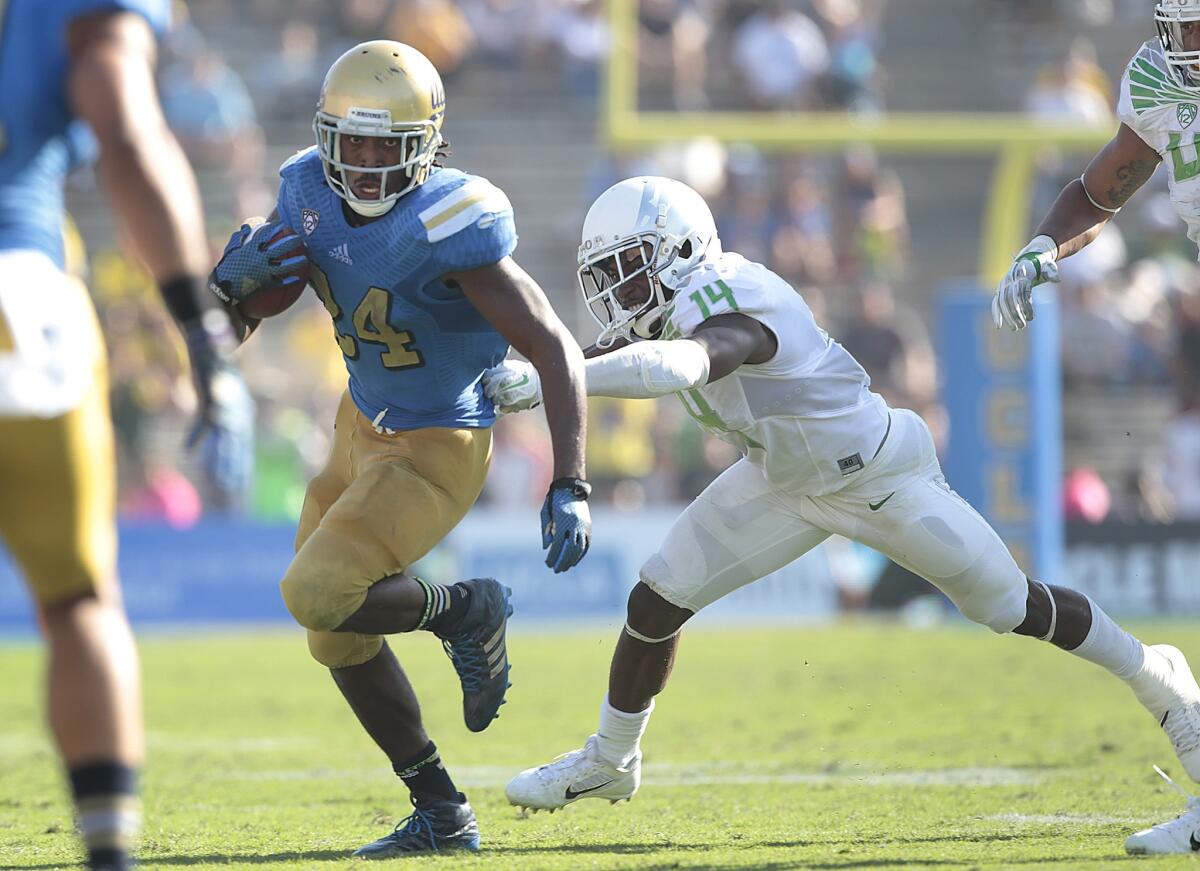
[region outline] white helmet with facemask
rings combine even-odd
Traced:
[[[1200,95],[1200,50],[1187,50],[1184,40],[1183,26],[1190,23],[1200,23],[1200,0],[1159,0],[1155,7],[1154,16],[1168,67],[1175,76],[1179,85]]]
[[[590,313],[603,328],[596,345],[606,347],[620,337],[656,338],[662,330],[662,317],[680,280],[699,264],[722,253],[713,216],[703,198],[684,183],[661,177],[636,177],[616,183],[597,198],[586,215],[578,258],[578,280]],[[649,298],[627,309],[620,303],[617,292],[644,274],[650,286]]]

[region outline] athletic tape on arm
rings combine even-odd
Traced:
[[[689,339],[666,341],[650,341],[638,342],[605,355],[585,361],[587,395],[623,398],[652,398],[699,386],[707,381],[710,369],[710,362],[707,351],[699,343]]]

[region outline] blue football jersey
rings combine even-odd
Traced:
[[[62,234],[64,178],[71,168],[95,155],[95,143],[85,125],[72,117],[66,94],[68,25],[77,16],[106,11],[130,11],[143,15],[158,34],[164,33],[170,21],[170,0],[8,0],[0,5],[0,250],[19,248],[43,251],[62,267],[64,258]]]
[[[360,412],[382,426],[400,431],[428,427],[489,427],[496,415],[481,386],[482,372],[504,360],[509,345],[461,292],[441,280],[446,274],[493,264],[514,252],[517,240],[512,208],[504,193],[485,179],[453,169],[434,169],[425,183],[401,197],[386,215],[359,227],[347,222],[342,201],[327,185],[316,148],[309,148],[283,164],[277,210],[282,220],[304,238],[312,264],[310,282],[332,317],[337,340],[348,368],[350,393]]]

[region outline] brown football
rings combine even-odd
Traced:
[[[290,267],[280,278],[297,276],[299,281],[287,284],[266,284],[240,300],[237,306],[240,313],[247,317],[257,319],[267,318],[280,314],[296,302],[303,293],[308,283],[310,268],[307,249],[298,236],[293,244],[276,255],[272,262],[276,263],[301,255],[304,261]],[[283,225],[278,232],[263,244],[269,245],[281,237],[295,232]]]

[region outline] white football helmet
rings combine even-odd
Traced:
[[[578,257],[578,280],[590,313],[603,328],[596,345],[607,348],[619,337],[655,338],[662,330],[662,316],[680,279],[701,263],[722,253],[713,216],[703,198],[688,186],[670,178],[645,176],[630,178],[612,186],[597,198],[586,215]],[[650,298],[628,310],[618,301],[617,290],[645,273],[651,289]],[[636,251],[636,263],[623,253]]]
[[[1200,50],[1187,50],[1183,38],[1183,24],[1200,22],[1200,0],[1159,0],[1155,6],[1154,17],[1168,66],[1175,74],[1181,86],[1200,95]]]

